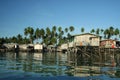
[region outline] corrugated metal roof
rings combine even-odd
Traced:
[[[105,39],[103,40],[100,41],[116,41],[118,40],[108,39]]]
[[[73,36],[77,36],[88,35],[93,35],[97,37],[101,37],[99,36],[94,34],[88,33],[83,33],[83,34],[71,35]]]

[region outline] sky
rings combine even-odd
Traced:
[[[100,28],[105,29],[111,26],[112,26],[115,28],[119,28],[120,26],[120,0],[0,0],[0,37],[11,37],[20,34],[24,35],[24,29],[29,26],[33,27],[34,29],[39,28],[44,28],[48,27],[52,28],[54,25],[58,27],[60,26],[63,28],[71,26],[74,26],[75,28],[75,32],[74,30],[73,34],[80,34],[81,30],[80,31],[81,27],[83,27],[85,28],[85,32],[90,32],[90,30],[94,28],[95,29]]]

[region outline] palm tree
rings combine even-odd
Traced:
[[[58,45],[60,45],[60,41],[62,40],[62,36],[61,31],[62,33],[62,27],[58,27],[58,32],[60,33],[57,34],[58,38]]]
[[[53,26],[52,30],[55,34],[57,27],[56,26]]]
[[[40,31],[42,42],[43,43],[44,43],[45,35],[45,30],[42,28]]]
[[[119,31],[119,39],[120,37],[120,29]]]
[[[101,38],[103,38],[103,34],[104,30],[102,29],[100,29],[101,34]]]
[[[7,40],[7,39],[3,37],[1,38],[0,39],[0,48]]]
[[[99,35],[100,29],[98,28],[97,27],[96,34]]]
[[[46,33],[43,38],[44,43],[47,45],[49,45],[50,44],[51,36],[52,38],[51,33],[49,26],[48,28],[47,26],[46,30],[45,34]]]
[[[67,33],[68,32],[68,28],[65,28],[65,32]]]
[[[22,41],[23,39],[21,34],[18,34],[17,37],[17,43],[22,43]]]
[[[30,43],[29,39],[26,37],[23,38],[23,43],[26,44]]]
[[[71,38],[71,34],[69,33],[67,34],[68,38]]]
[[[63,39],[64,31],[61,31],[61,34],[60,32],[58,36],[59,44],[60,46],[63,42]]]
[[[18,34],[17,37],[18,40],[21,40],[22,39],[22,35],[20,34]]]
[[[46,29],[46,33],[48,36],[51,35],[51,32],[48,26]]]
[[[48,37],[47,37],[43,39],[43,42],[47,45],[49,45],[49,41],[50,42]]]
[[[61,34],[64,35],[64,31],[61,31]]]
[[[116,35],[116,39],[117,37],[120,33],[119,29],[117,28],[116,27],[114,34]]]
[[[41,38],[41,34],[39,28],[37,28],[35,32],[35,37],[38,41],[39,38]]]
[[[53,26],[52,29],[52,37],[55,37],[57,27],[55,26]]]
[[[17,39],[14,35],[11,39],[11,42],[16,43],[17,43]]]
[[[70,28],[69,26],[70,32],[74,31],[74,26],[70,26]]]
[[[54,37],[52,37],[51,42],[52,45],[56,45],[57,41],[58,40]]]
[[[103,28],[102,30],[101,28],[101,35],[104,31]]]
[[[95,30],[93,29],[89,32],[91,33],[95,33]]]
[[[25,28],[24,31],[24,35],[27,36],[28,34],[28,28]]]
[[[104,38],[107,39],[105,38],[109,39],[110,38],[109,35],[109,29],[106,29],[104,32]]]
[[[44,38],[45,34],[45,30],[42,28],[40,31],[42,39]]]
[[[58,27],[54,26],[53,25],[52,30],[51,36],[50,43],[51,44],[56,46],[57,44],[57,34],[56,36],[57,31],[56,33],[57,28]]]
[[[114,32],[115,32],[113,27],[112,26],[110,27],[104,31],[104,35],[108,38],[106,39],[110,39],[114,34]]]
[[[58,27],[58,30],[60,34],[62,30],[62,27]]]
[[[62,38],[64,39],[64,42],[68,42],[67,41],[68,34],[67,36],[68,32],[68,28],[65,28],[65,32],[67,37]]]
[[[75,30],[74,26],[70,26],[69,28],[71,33],[72,32]],[[67,36],[70,40],[71,35],[69,32],[67,35]]]
[[[30,42],[33,43],[34,37],[34,29],[32,27],[28,27],[24,29],[24,33],[26,36],[29,35]]]
[[[5,37],[5,42],[8,43],[9,43],[9,38],[7,37]]]
[[[114,29],[111,25],[111,27],[109,27],[109,37],[112,37],[114,34]]]
[[[82,34],[83,33],[84,33],[85,30],[83,26],[81,29]]]

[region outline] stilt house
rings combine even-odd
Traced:
[[[100,47],[105,48],[120,48],[120,41],[109,39],[105,39],[107,40],[101,40],[100,43]]]
[[[94,34],[88,33],[83,33],[85,34],[80,34],[71,36],[68,41],[68,43],[66,43],[62,45],[61,44],[61,49],[67,49],[68,47],[81,46],[99,46],[100,39],[101,37]]]
[[[69,42],[69,47],[73,47],[74,45],[77,46],[99,46],[100,38],[101,37],[94,34],[89,33],[85,33],[83,34],[75,35],[71,36],[70,40],[69,38],[70,44]]]

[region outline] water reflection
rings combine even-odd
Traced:
[[[120,54],[119,53],[113,54],[104,54],[98,55],[100,54],[93,54],[95,53],[91,54],[87,53],[89,54],[80,54],[82,53],[75,54],[71,54],[70,52],[69,56],[70,56],[69,60],[71,65],[74,65],[74,70],[75,70],[74,72],[74,76],[79,76],[83,77],[84,76],[92,76],[105,75],[109,75],[111,77],[120,77],[120,68],[119,63],[120,65],[119,60],[120,62],[120,56],[119,58]]]
[[[16,53],[9,52],[7,53],[0,53],[0,70],[4,72],[3,73],[7,70],[17,71],[30,72],[39,74],[41,76],[80,76],[78,77],[92,76],[107,75],[116,77],[120,77],[120,66],[116,65],[114,67],[109,65],[109,64],[113,64],[110,62],[114,59],[118,65],[120,59],[118,53],[117,56],[111,57],[111,55],[106,57],[103,57],[99,58],[99,56],[93,55],[89,56],[87,55],[77,54],[77,55],[69,53],[20,53],[22,52]]]
[[[65,72],[66,68],[67,70],[66,66],[67,58],[67,54],[57,53],[43,53],[45,54],[41,53],[0,53],[0,59],[2,63],[1,66],[3,66],[2,64],[4,63],[5,64],[4,67],[5,69],[12,70],[20,70],[26,72],[32,72],[39,73],[43,75],[55,76],[58,75],[68,75]],[[3,62],[2,61],[2,60],[6,62],[5,63]]]

